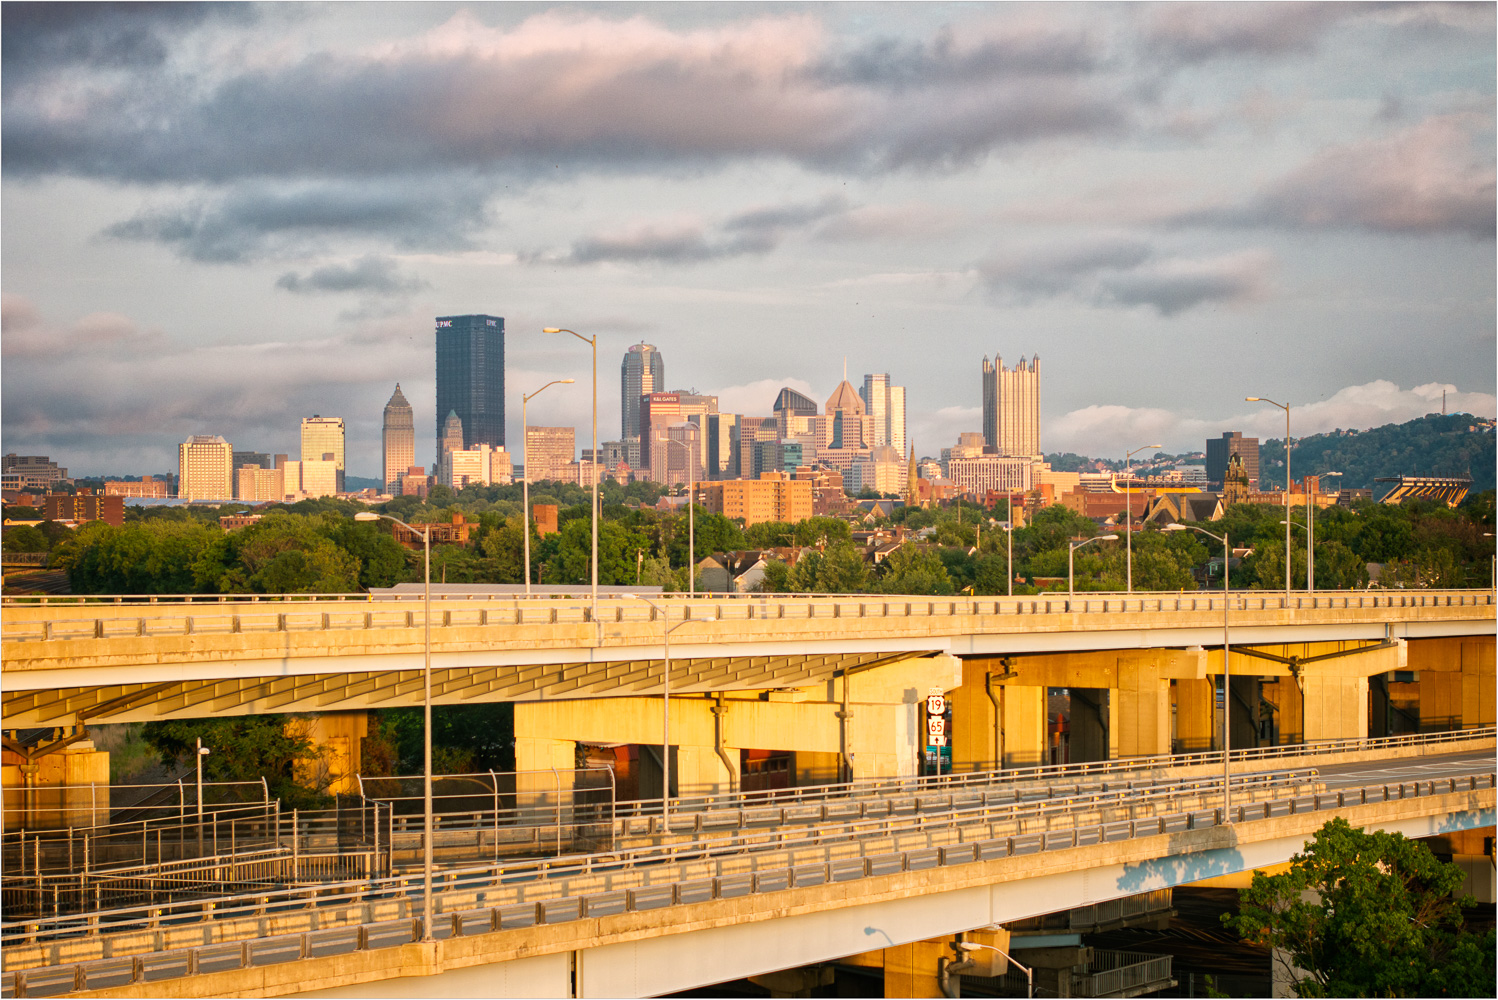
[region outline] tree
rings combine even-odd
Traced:
[[[320,789],[304,786],[295,779],[299,765],[313,765],[323,756],[303,727],[296,725],[292,717],[281,715],[252,715],[226,718],[173,720],[146,723],[141,736],[172,767],[185,767],[193,763],[199,738],[211,752],[203,757],[204,781],[257,783],[264,777],[271,797],[280,799],[284,809],[324,806],[326,801]],[[253,799],[260,799],[260,788],[253,789]]]
[[[1493,996],[1495,991],[1494,936],[1491,930],[1481,937],[1463,930],[1462,906],[1472,904],[1471,897],[1455,897],[1464,877],[1460,867],[1439,861],[1424,844],[1395,833],[1365,833],[1338,817],[1322,826],[1304,852],[1293,855],[1289,871],[1272,877],[1257,872],[1250,887],[1241,891],[1238,916],[1224,915],[1223,922],[1249,941],[1285,952],[1301,976],[1294,987],[1298,996]]]
[[[946,568],[936,551],[906,544],[894,552],[884,562],[884,571],[880,589],[886,594],[919,594],[926,595],[951,594],[954,588]]]

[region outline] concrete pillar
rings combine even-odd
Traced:
[[[1303,677],[1305,725],[1305,742],[1346,738],[1361,738],[1367,736],[1368,686],[1367,678],[1308,673]]]
[[[87,826],[107,823],[109,814],[110,753],[97,750],[91,740],[82,739],[58,750],[28,760],[7,748],[3,753],[0,777],[3,781],[3,828],[5,832]],[[64,739],[74,731],[64,727],[56,736]]]
[[[1304,742],[1303,698],[1299,684],[1292,676],[1285,675],[1260,683],[1260,693],[1264,700],[1275,706],[1273,711],[1277,745],[1292,745]]]
[[[361,741],[368,733],[368,711],[358,711],[328,712],[313,716],[295,716],[286,725],[286,733],[308,736],[321,753],[318,759],[298,767],[296,777],[300,783],[324,790],[330,794],[358,794],[357,779],[361,758]]]
[[[1006,684],[995,686],[1002,710],[1003,728],[1002,738],[1004,767],[1009,768],[1038,766],[1048,763],[1047,704],[1047,689],[1037,685]]]
[[[985,684],[992,689],[994,700],[1002,699],[1001,682],[990,682],[991,668],[996,674],[1003,667],[990,667],[990,660],[963,660],[961,686],[951,692],[949,698],[952,709],[952,762],[954,772],[988,770],[996,768],[1002,755],[999,740],[998,716]]]
[[[1120,655],[1118,667],[1118,688],[1110,693],[1111,719],[1110,729],[1116,757],[1125,757],[1167,754],[1171,752],[1170,725],[1170,679],[1164,676],[1157,662],[1148,657]]]
[[[944,957],[951,958],[954,954],[949,945],[950,938],[915,942],[883,949],[884,993],[885,998],[921,998],[942,997],[938,977],[938,960]]]
[[[523,737],[517,736],[515,744],[516,771],[569,770],[575,767],[576,741],[532,736]],[[517,721],[520,714],[517,710]]]
[[[1437,731],[1493,725],[1495,696],[1494,638],[1490,636],[1409,639],[1407,650],[1407,668],[1418,673],[1420,730]]]
[[[1182,753],[1198,753],[1208,751],[1220,745],[1220,733],[1215,723],[1215,702],[1214,681],[1210,679],[1177,679],[1172,686],[1175,705],[1175,751]]]
[[[1261,684],[1259,676],[1242,676],[1234,674],[1231,678],[1231,696],[1228,700],[1231,713],[1230,735],[1232,749],[1245,749],[1258,746],[1260,742],[1260,706]]]

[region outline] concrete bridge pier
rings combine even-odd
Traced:
[[[1418,673],[1419,697],[1419,724],[1421,731],[1437,731],[1493,725],[1495,720],[1495,641],[1493,636],[1411,639],[1408,644],[1407,670]]]
[[[26,737],[18,730],[5,730],[0,761],[0,785],[3,789],[3,828],[5,832],[91,826],[107,821],[109,813],[110,753],[97,750],[84,726],[64,726]]]
[[[285,727],[288,735],[307,736],[319,750],[319,759],[298,766],[296,777],[300,783],[323,790],[331,794],[357,794],[359,790],[356,775],[361,771],[362,741],[368,734],[369,713],[364,710],[352,711],[326,712],[311,716],[296,716]]]

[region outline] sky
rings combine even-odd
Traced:
[[[1042,448],[1113,458],[1148,443],[1182,453],[1227,430],[1282,438],[1284,413],[1247,395],[1291,404],[1293,436],[1402,421],[1442,409],[1495,416],[1495,7],[1490,4],[300,4],[4,4],[0,138],[0,434],[5,452],[50,455],[76,476],[174,471],[178,443],[193,434],[221,434],[239,449],[294,454],[302,416],[344,417],[350,475],[379,476],[381,412],[397,381],[415,409],[418,463],[434,459],[434,316],[481,313],[505,317],[508,437],[518,452],[521,393],[569,377],[530,405],[533,423],[576,426],[581,447],[590,421],[589,348],[550,326],[598,336],[600,439],[619,437],[619,361],[640,340],[661,349],[669,387],[719,394],[721,411],[765,416],[785,384],[825,402],[842,378],[884,371],[904,387],[916,454],[932,455],[980,426],[982,358],[1042,359]]]

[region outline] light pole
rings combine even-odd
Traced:
[[[964,941],[958,943],[958,947],[965,952],[969,952],[981,949],[994,951],[1006,959],[1008,963],[1013,965],[1025,974],[1027,979],[1027,997],[1034,997],[1033,970],[1018,963],[1012,956],[1002,949],[992,945]]]
[[[687,457],[688,477],[689,549],[687,563],[689,582],[689,596],[695,598],[695,544],[694,521],[695,478],[694,456],[690,442],[679,441],[668,437],[663,439],[667,445],[677,445],[683,447]]]
[[[597,370],[597,336],[586,337],[572,330],[563,328],[543,328],[543,333],[567,333],[590,345],[592,349],[592,469],[593,482],[592,503],[591,577],[591,617],[597,623],[598,577],[599,507],[600,459],[598,447],[597,413],[598,393]]]
[[[198,855],[202,856],[203,810],[203,778],[202,774],[203,758],[211,753],[210,749],[202,746],[202,739],[198,736],[196,743],[195,763],[196,767],[196,796]]]
[[[1079,548],[1092,543],[1107,540],[1116,540],[1118,536],[1114,534],[1095,536],[1079,542],[1069,542],[1068,561],[1068,589],[1069,599],[1074,597],[1074,552]]]
[[[1012,519],[1013,513],[1011,499],[1009,512],[1010,520],[1003,525],[1007,535],[1006,576],[1007,580],[1007,596],[1013,598],[1013,584],[1014,576],[1012,563],[1013,547],[1013,534],[1015,527]]]
[[[1229,572],[1230,549],[1227,532],[1220,536],[1196,526],[1171,523],[1164,528],[1168,531],[1193,530],[1224,544],[1223,580],[1224,611],[1223,634],[1223,662],[1224,717],[1223,726],[1224,822],[1229,824],[1230,792],[1230,773],[1229,768],[1231,697],[1230,685]]]
[[[1161,445],[1156,444],[1142,447],[1126,452],[1126,486],[1125,490],[1126,512],[1126,593],[1132,593],[1132,553],[1131,549],[1132,529],[1131,517],[1132,513],[1132,493],[1130,484],[1132,483],[1131,464],[1132,455],[1145,450],[1160,449]]]
[[[669,833],[670,764],[669,717],[670,682],[671,667],[669,635],[678,628],[692,623],[692,619],[686,619],[674,625],[669,625],[667,611],[655,602],[638,594],[624,593],[623,598],[643,601],[661,616],[663,628],[663,734],[662,757],[663,782],[662,795],[662,833]]]
[[[1314,593],[1314,553],[1311,544],[1311,529],[1305,525],[1294,522],[1286,521],[1280,522],[1295,527],[1301,527],[1308,532],[1308,559],[1307,592]]]
[[[1280,408],[1285,412],[1286,424],[1285,447],[1286,481],[1284,497],[1286,524],[1285,547],[1285,590],[1287,601],[1291,590],[1291,535],[1288,520],[1290,512],[1290,493],[1293,481],[1291,467],[1290,406],[1262,397],[1246,397],[1245,401],[1264,402]]]
[[[423,647],[424,651],[423,670],[424,751],[423,780],[424,819],[423,824],[423,942],[433,941],[432,925],[433,913],[432,886],[433,850],[432,709],[430,555],[430,525],[424,525],[420,531],[423,541],[424,563],[423,612]],[[415,534],[419,532],[416,528],[395,517],[368,511],[354,514],[354,521],[370,522],[385,518]]]
[[[523,566],[525,579],[524,594],[528,599],[531,595],[531,575],[530,552],[531,514],[528,499],[528,484],[531,467],[528,451],[528,404],[529,400],[551,386],[557,384],[572,384],[575,380],[569,378],[549,382],[528,395],[522,394],[523,435],[522,439],[527,449],[523,469]],[[596,588],[594,595],[595,607],[594,618],[596,622]]]

